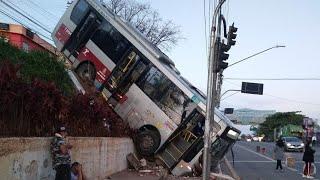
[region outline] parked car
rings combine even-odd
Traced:
[[[261,142],[262,138],[263,137],[254,136],[252,139],[252,141],[259,142]]]
[[[304,144],[301,139],[300,139],[296,137],[282,137],[282,139],[284,143],[285,147],[285,151],[298,151],[303,152],[304,146]]]

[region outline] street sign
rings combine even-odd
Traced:
[[[263,84],[257,83],[242,82],[241,94],[242,93],[253,94],[262,95],[263,93]]]
[[[234,108],[225,108],[224,110],[224,114],[233,114]]]

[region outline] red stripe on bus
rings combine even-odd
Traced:
[[[111,72],[106,66],[102,64],[101,60],[99,60],[87,47],[83,47],[85,48],[82,48],[80,52],[79,51],[78,59],[80,62],[84,61],[88,61],[92,62],[95,66],[96,70],[96,80],[102,84],[104,84],[108,78],[111,73]],[[118,100],[119,103],[122,104],[129,98],[125,95],[123,95],[121,99]]]
[[[105,83],[105,81],[109,76],[111,73],[111,71],[104,65],[102,63],[87,47],[83,47],[85,48],[82,48],[78,56],[78,59],[80,62],[85,61],[89,61],[93,63],[96,69],[96,80],[101,83]]]
[[[56,38],[63,44],[65,44],[70,37],[71,36],[71,32],[63,23],[59,28],[55,35]]]
[[[121,104],[123,104],[128,98],[125,94],[123,97],[119,102]]]

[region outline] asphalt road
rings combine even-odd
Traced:
[[[256,142],[246,142],[238,141],[233,148],[234,154],[234,167],[241,179],[246,180],[282,180],[286,179],[295,180],[302,179],[302,171],[304,163],[302,160],[303,153],[297,152],[286,152],[285,155],[287,157],[292,157],[296,159],[296,164],[294,168],[290,168],[285,165],[285,162],[283,162],[284,172],[275,171],[276,163],[272,158],[274,143]],[[320,170],[320,148],[316,146],[315,163],[318,170]],[[263,147],[267,150],[264,154],[255,152],[257,146]],[[227,159],[232,163],[232,158],[231,153],[227,154]],[[315,175],[315,179],[320,179],[320,173]]]

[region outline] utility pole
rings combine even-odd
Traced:
[[[217,58],[218,52],[216,46],[216,39],[215,35],[216,25],[216,20],[218,13],[220,14],[222,4],[226,1],[224,0],[220,0],[217,6],[214,11],[212,22],[212,25],[210,37],[210,46],[208,62],[208,72],[207,91],[206,114],[205,130],[204,137],[204,143],[203,166],[203,180],[208,180],[210,177],[211,158],[210,154],[211,138],[211,124],[214,120],[214,112],[216,104],[215,105],[216,91],[216,87],[217,83],[216,82],[217,74],[216,69],[217,71]],[[218,32],[220,28],[218,25]]]

